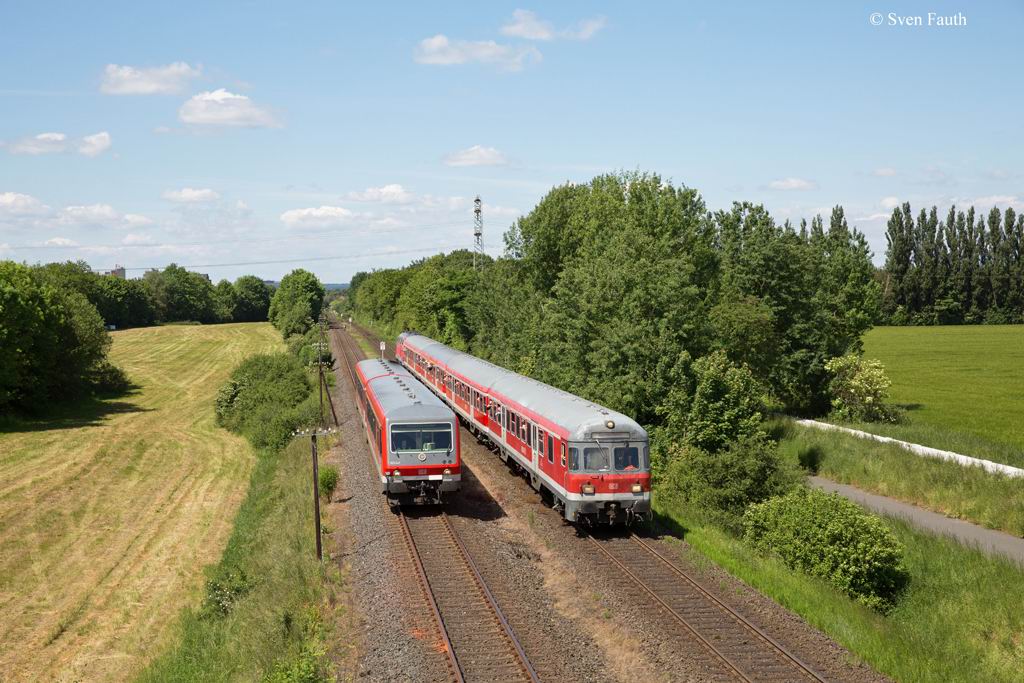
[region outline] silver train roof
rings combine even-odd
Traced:
[[[377,359],[367,359],[356,364],[366,378],[384,412],[386,420],[439,421],[451,422],[455,419],[454,412],[405,368],[397,362]]]
[[[647,432],[630,417],[557,388],[514,372],[469,354],[454,349],[423,335],[403,332],[399,337],[418,351],[429,355],[454,372],[470,379],[485,389],[506,397],[528,409],[542,415],[566,430],[569,439],[585,439],[595,432],[617,434],[628,433],[630,439],[647,440]],[[615,426],[607,429],[606,424],[610,419]]]

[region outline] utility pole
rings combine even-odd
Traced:
[[[474,202],[474,242],[473,265],[474,269],[478,268],[478,262],[482,267],[484,253],[483,234],[482,207],[481,197],[477,195]]]

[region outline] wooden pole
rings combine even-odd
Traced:
[[[320,516],[319,491],[318,462],[318,456],[317,435],[314,433],[311,437],[312,469],[313,469],[313,491],[314,507],[316,550],[318,560],[322,561],[321,517]]]

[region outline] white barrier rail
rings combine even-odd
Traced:
[[[980,467],[988,472],[1015,478],[1024,478],[1024,469],[1018,468],[987,460],[967,456],[953,452],[933,448],[849,428],[809,419],[795,419],[796,423],[812,428],[829,431],[838,431],[850,434],[858,437],[895,445],[920,456],[952,461],[964,466]]]

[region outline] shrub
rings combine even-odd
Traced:
[[[885,404],[891,382],[885,372],[883,365],[878,360],[866,360],[855,354],[848,354],[843,356],[834,358],[826,363],[826,369],[832,376],[829,386],[832,402],[833,415],[842,420],[877,422],[896,422],[899,414],[894,408]]]
[[[799,488],[785,495],[748,507],[743,519],[745,541],[759,551],[778,555],[787,566],[824,579],[862,604],[884,611],[892,607],[909,578],[902,560],[902,547],[880,518],[864,511],[856,504],[833,494],[803,488]]]
[[[217,618],[226,616],[232,609],[236,601],[247,593],[252,587],[244,571],[236,567],[221,567],[216,575],[206,583],[206,593],[200,614],[205,618]]]
[[[337,485],[339,476],[337,468],[332,465],[326,464],[319,467],[319,491],[321,496],[330,499]]]
[[[740,530],[743,512],[749,504],[762,501],[785,490],[791,483],[791,476],[781,467],[774,443],[761,432],[731,444],[721,452],[711,453],[692,446],[669,448],[669,462],[663,486],[667,487],[669,494],[677,496],[690,505],[697,513],[734,531]]]
[[[242,362],[233,372],[229,380],[219,391],[215,401],[215,407],[218,424],[250,437],[257,430],[262,432],[270,421],[279,427],[294,420],[287,414],[310,395],[310,384],[305,371],[297,359],[286,353],[254,355]]]

